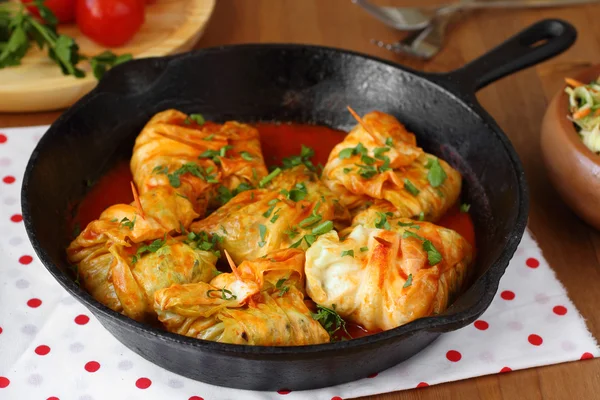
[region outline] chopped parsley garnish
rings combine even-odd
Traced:
[[[286,294],[289,290],[290,289],[289,286],[284,286],[284,283],[288,280],[284,278],[277,280],[275,287],[279,292],[278,296],[281,297]]]
[[[465,213],[469,212],[471,206],[470,204],[463,203],[460,207],[460,212]]]
[[[441,253],[437,250],[431,241],[411,231],[405,231],[402,237],[407,238],[411,237],[423,242],[423,251],[427,252],[429,264],[433,266],[437,264],[443,260]]]
[[[389,138],[386,138],[385,142],[386,146],[393,146],[393,139],[391,137],[387,137]]]
[[[280,190],[280,194],[284,195],[286,198],[295,202],[299,201],[304,199],[308,193],[307,189],[304,183],[297,183],[292,190],[289,191],[285,189]]]
[[[311,313],[312,318],[321,324],[323,327],[329,334],[331,336],[341,329],[350,337],[350,335],[346,328],[346,323],[342,317],[335,311],[336,307],[334,303],[331,309],[317,304],[317,313]]]
[[[152,172],[158,174],[167,174],[168,172],[168,167],[160,165],[153,168]]]
[[[420,229],[420,226],[412,223],[406,223],[399,221],[398,224],[399,226],[404,227],[405,227],[418,230]]]
[[[346,148],[340,151],[339,156],[340,159],[347,159],[355,155],[366,155],[368,151],[362,144],[363,143],[359,143],[353,148]]]
[[[359,168],[358,172],[360,176],[366,179],[369,179],[376,175],[377,175],[378,171],[377,167],[370,165],[358,164],[354,164],[359,167]]]
[[[180,193],[176,192],[176,195],[179,197],[183,198],[187,200],[188,200],[190,199],[186,196]]]
[[[265,177],[261,179],[259,183],[259,187],[263,188],[264,187],[273,179],[277,176],[282,172],[282,169],[281,168],[277,168],[275,169]]]
[[[367,165],[372,165],[375,163],[375,159],[371,157],[366,155],[362,155],[361,158],[361,162]]]
[[[268,218],[270,217],[276,205],[277,204],[272,204],[267,210],[267,211],[262,214],[264,216],[262,217]]]
[[[322,235],[329,232],[333,229],[333,222],[329,220],[318,225],[314,228],[312,229],[312,233],[315,235]]]
[[[404,181],[404,187],[411,195],[416,196],[420,193],[420,191],[410,180],[406,179]]]
[[[384,155],[384,153],[388,152],[392,149],[389,147],[381,147],[379,148],[375,148],[373,152],[375,158],[379,159],[383,159]]]
[[[423,211],[421,211],[418,216],[418,220],[420,221],[424,221],[425,219],[425,215]]]
[[[206,137],[201,140],[208,141],[212,141],[215,135],[216,134],[211,134]]]
[[[129,228],[129,230],[133,230],[135,225],[136,219],[136,217],[135,216],[133,220],[130,220],[126,217],[124,217],[120,222],[120,226],[123,226]]]
[[[354,250],[344,250],[346,251],[342,251],[341,256],[342,257],[349,256],[354,257]]]
[[[241,158],[247,161],[252,161],[254,159],[250,152],[245,151],[242,151],[240,154]]]
[[[218,244],[223,242],[223,238],[217,234],[213,234],[211,239],[206,232],[201,231],[197,233],[193,232],[189,232],[185,241],[184,242],[193,248],[205,251],[211,252],[218,258],[220,258],[220,252],[217,248]]]
[[[218,150],[214,150],[210,149],[205,151],[198,156],[199,159],[203,159],[207,158],[212,160],[215,164],[220,164],[221,160],[218,158],[222,158],[226,157],[226,152],[234,147],[230,145],[227,145],[222,147]]]
[[[290,227],[291,228],[284,232],[290,239],[291,239],[295,238],[299,233],[298,229],[295,227],[292,228]]]
[[[259,229],[260,240],[258,243],[259,247],[263,248],[266,243],[265,238],[267,230],[266,226],[261,224],[260,223],[258,227]]]
[[[365,252],[368,251],[368,246],[363,246],[365,247],[361,247],[360,250],[361,252]]]
[[[160,167],[155,167],[154,172],[161,174],[166,174],[169,181],[172,187],[177,188],[181,186],[180,176],[188,173],[204,180],[208,183],[217,183],[216,175],[210,175],[210,172],[212,172],[212,168],[205,169],[192,162],[187,162],[179,168],[172,173],[168,173],[168,168],[157,169]]]
[[[447,177],[446,173],[439,162],[438,158],[430,158],[426,166],[429,169],[427,177],[429,182],[434,188],[439,186],[443,184]]]
[[[202,114],[195,113],[197,114],[191,114],[190,113],[189,118],[195,122],[199,125],[203,125],[205,122],[205,120]]]
[[[343,168],[344,175],[345,174],[346,174],[352,171],[352,168]]]
[[[273,216],[270,220],[271,223],[275,223],[279,217],[279,211],[281,211],[281,209],[277,209],[279,210],[276,210]]]
[[[379,229],[391,230],[391,227],[387,219],[388,216],[392,216],[394,215],[390,212],[382,213],[384,212],[377,212],[377,214],[379,218],[375,223],[375,227]]]
[[[312,162],[311,159],[315,154],[313,149],[302,144],[300,155],[296,155],[288,157],[282,159],[283,169],[289,169],[299,165],[303,164],[311,171],[315,172],[316,168]]]
[[[406,281],[403,286],[403,288],[406,288],[411,286],[412,285],[413,275],[411,274],[409,274]]]
[[[224,300],[232,300],[237,299],[237,296],[233,294],[230,290],[223,288],[221,289],[212,289],[207,291],[206,295],[210,298],[215,298],[215,296],[211,295],[213,293],[221,293],[216,297]]]
[[[238,187],[231,191],[225,186],[221,186],[217,189],[217,193],[216,200],[222,205],[227,203],[234,197],[240,193],[244,191],[251,190],[253,189],[252,185],[247,183],[243,182],[238,185]]]
[[[314,214],[300,221],[299,226],[302,228],[307,228],[321,221],[322,217],[319,215],[314,215]]]
[[[144,253],[149,252],[155,253],[156,252],[166,244],[166,233],[164,237],[162,240],[158,239],[154,240],[151,244],[147,245],[145,244],[139,247],[136,252],[132,259],[132,264],[135,264]]]

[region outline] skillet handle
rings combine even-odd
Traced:
[[[503,77],[544,61],[563,52],[575,42],[578,33],[571,24],[565,21],[557,19],[547,19],[538,22],[512,37],[487,53],[456,70],[445,75],[448,79],[458,85],[459,89],[468,93],[473,93],[493,82]]]

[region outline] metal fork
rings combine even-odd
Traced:
[[[371,41],[378,46],[397,53],[402,53],[426,60],[433,58],[442,48],[444,44],[446,30],[449,24],[456,21],[460,17],[464,15],[465,11],[455,10],[444,10],[434,17],[430,24],[424,29],[410,34],[399,42],[391,44],[376,40]]]
[[[509,8],[515,9],[520,8],[541,8],[580,5],[594,3],[598,3],[600,0],[490,0],[486,1],[476,0],[463,0],[456,3],[444,5],[436,7],[390,7],[376,6],[365,0],[352,0],[353,3],[358,5],[370,14],[382,22],[391,27],[400,30],[418,30],[426,28],[438,14],[442,14],[462,10],[490,9]]]

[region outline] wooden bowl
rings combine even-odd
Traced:
[[[595,154],[583,144],[573,124],[567,117],[569,112],[568,95],[564,92],[565,86],[563,86],[550,103],[543,120],[541,134],[541,145],[543,157],[550,179],[556,189],[567,204],[578,216],[600,231],[600,155]],[[589,82],[600,76],[600,64],[572,77],[582,82]]]
[[[86,71],[86,78],[78,78],[63,75],[59,67],[47,57],[46,51],[41,51],[33,45],[19,66],[0,69],[0,112],[29,112],[57,110],[67,108],[96,86],[97,81],[87,64],[83,62],[79,65]],[[155,57],[174,54],[190,50],[204,31],[215,5],[216,0],[158,0],[146,6],[145,24],[129,43],[122,47],[110,50],[117,54],[131,53],[135,58]],[[87,56],[93,56],[106,50],[92,41],[81,33],[75,24],[59,25],[59,32],[73,37],[80,47],[80,52]]]

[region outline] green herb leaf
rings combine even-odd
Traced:
[[[283,169],[289,169],[299,165],[303,164],[311,171],[315,172],[316,168],[312,162],[311,159],[315,154],[313,149],[302,144],[300,155],[291,156],[282,159]]]
[[[240,155],[243,159],[247,161],[252,161],[253,159],[253,157],[250,152],[244,151],[243,150],[240,154]]]
[[[386,138],[385,142],[386,146],[393,146],[393,139],[391,137],[387,137],[389,138]]]
[[[317,235],[322,235],[326,233],[327,233],[333,229],[333,222],[328,220],[323,222],[312,229],[312,234]]]
[[[427,240],[414,232],[408,230],[404,232],[402,237],[403,239],[408,238],[414,238],[421,241]]]
[[[439,252],[435,247],[431,241],[427,240],[425,240],[423,244],[423,249],[427,252],[428,256],[428,260],[430,265],[433,266],[437,264],[443,260],[442,256]]]
[[[352,171],[352,168],[343,168],[344,175],[345,174],[346,174]]]
[[[289,290],[290,289],[289,286],[283,286],[283,284],[288,280],[284,278],[277,280],[275,287],[278,291],[279,289],[279,297],[281,297],[286,294]]]
[[[237,299],[237,296],[233,294],[230,290],[223,288],[221,289],[212,289],[207,291],[206,295],[210,298],[214,298],[214,296],[210,293],[218,293],[220,294],[216,297],[226,300],[232,300]]]
[[[341,256],[342,257],[349,256],[354,257],[354,250],[348,250],[346,251],[342,251]]]
[[[471,206],[470,204],[463,203],[460,207],[460,212],[465,213],[469,212]]]
[[[360,250],[361,252],[365,252],[369,250],[368,247],[369,246],[363,246],[365,247],[361,247]]]
[[[261,179],[259,183],[259,187],[263,188],[264,187],[273,179],[277,176],[282,172],[282,169],[281,168],[277,168],[274,170],[265,177]]]
[[[405,283],[403,286],[403,288],[406,288],[411,286],[412,285],[413,275],[411,274],[409,274]]]
[[[135,255],[134,255],[132,260],[132,264],[135,264],[144,253],[150,252],[155,253],[166,244],[166,233],[163,239],[155,239],[152,243],[148,245],[144,244],[140,246],[137,250]]]
[[[351,338],[351,337],[346,328],[346,323],[342,317],[335,311],[336,307],[334,303],[331,309],[317,304],[317,313],[311,313],[312,318],[321,324],[323,327],[329,334],[331,336],[341,329],[344,331],[347,336]]]
[[[398,224],[399,226],[404,227],[405,227],[418,230],[420,229],[420,226],[412,223],[406,223],[399,221]]]
[[[205,123],[205,120],[202,114],[196,113],[192,114],[190,114],[189,117],[192,120],[197,124],[201,126],[202,125]]]
[[[418,216],[418,220],[420,221],[424,221],[425,219],[425,215],[423,211],[421,211]]]
[[[391,226],[387,220],[388,213],[378,212],[377,211],[378,219],[375,223],[375,227],[379,229],[391,230]]]
[[[411,195],[416,196],[420,193],[420,191],[410,180],[406,179],[404,181],[404,187]]]
[[[265,239],[267,229],[265,225],[259,224],[258,229],[259,227],[260,242],[257,244],[262,248],[266,244]]]
[[[120,226],[123,226],[129,228],[129,230],[133,230],[135,225],[136,217],[134,217],[133,221],[130,220],[126,217],[124,217],[120,222]]]
[[[290,239],[292,239],[296,237],[299,233],[298,229],[295,227],[293,227],[284,232]]]
[[[342,150],[341,150],[338,157],[341,159],[347,159],[353,156],[354,154],[354,148],[346,148]]]
[[[430,157],[428,164],[427,163],[429,169],[427,177],[429,182],[434,188],[439,186],[443,184],[447,177],[446,173],[439,162],[438,158],[431,159]]]
[[[322,217],[319,215],[312,215],[302,220],[298,225],[302,228],[307,228],[321,221]]]
[[[262,217],[268,218],[270,217],[276,205],[274,204],[267,209],[267,211],[262,214],[264,216]]]
[[[369,166],[374,164],[375,163],[375,159],[366,155],[362,155],[364,156],[361,156],[361,162],[365,164],[365,165],[369,165]]]

